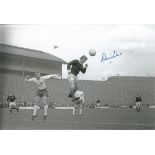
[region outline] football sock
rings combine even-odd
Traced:
[[[37,105],[35,105],[34,108],[33,116],[36,116],[37,112]]]
[[[48,105],[44,105],[44,115],[47,115]]]
[[[73,108],[73,113],[72,113],[74,116],[75,112],[75,108]]]
[[[83,114],[82,113],[82,109],[79,109],[79,115]]]

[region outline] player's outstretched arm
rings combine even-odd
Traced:
[[[49,74],[51,75],[42,76],[42,79],[46,80],[50,78],[60,78],[62,76],[59,74]]]
[[[26,76],[25,81],[25,83],[28,82],[29,76]]]
[[[25,83],[28,82],[34,81],[34,78],[30,78],[30,76],[26,76],[25,81]]]
[[[59,74],[54,74],[52,78],[60,79],[61,77],[61,75]]]

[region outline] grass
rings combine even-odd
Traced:
[[[155,129],[155,109],[143,108],[142,108],[141,112],[137,113],[136,109],[120,108],[98,109],[91,109],[85,108],[83,112],[83,115],[79,116],[77,112],[73,117],[72,114],[72,110],[70,109],[66,110],[62,109],[53,109],[48,111],[48,117],[46,121],[43,121],[43,110],[41,109],[38,110],[38,114],[36,120],[32,121],[31,118],[33,110],[20,110],[20,112],[13,111],[12,115],[10,114],[9,109],[0,109],[1,118],[0,119],[0,129],[5,130],[150,130]]]

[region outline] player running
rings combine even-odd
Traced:
[[[74,102],[73,112],[72,115],[76,114],[75,113],[75,110],[78,109],[79,109],[79,115],[81,115],[83,110],[84,104],[84,92],[79,89],[77,90],[76,91],[74,95],[75,97],[80,98]]]
[[[71,97],[73,102],[79,99],[79,97],[76,97],[74,96],[75,92],[78,88],[78,86],[77,77],[80,71],[84,74],[85,73],[88,66],[86,63],[84,67],[83,65],[86,61],[88,58],[84,55],[80,57],[80,60],[74,60],[69,63],[68,63],[67,67],[68,73],[68,79],[70,87],[70,95],[69,93],[68,97]]]
[[[16,103],[16,99],[15,95],[11,93],[7,98],[7,101],[9,105],[11,115],[12,113],[12,109],[16,109],[18,113],[19,111],[19,109]]]
[[[45,84],[45,81],[50,78],[56,78],[60,76],[56,74],[45,75],[47,76],[41,76],[40,73],[36,73],[35,76],[36,77],[31,78],[27,77],[25,80],[25,82],[33,82],[37,85],[36,96],[35,102],[34,109],[32,117],[32,121],[33,120],[36,118],[37,114],[37,110],[38,106],[37,106],[39,103],[42,97],[43,100],[44,108],[44,115],[43,119],[46,120],[47,118],[48,105],[47,103],[48,93],[47,88]]]

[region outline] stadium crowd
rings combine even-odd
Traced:
[[[129,105],[134,104],[135,98],[137,94],[141,96],[143,100],[143,104],[154,104],[155,92],[154,88],[155,84],[154,79],[153,77],[112,77],[105,81],[87,81],[81,80],[80,79],[79,84],[83,89],[85,93],[85,106],[89,106],[97,102],[95,101],[100,100],[100,105],[103,106],[110,106]],[[16,96],[17,100],[18,101],[16,101],[19,106],[33,106],[35,101],[34,102],[35,96],[35,85],[32,83],[25,84],[24,79],[26,78],[21,74],[22,75],[7,73],[0,73],[1,78],[0,79],[0,83],[2,87],[0,91],[0,107],[7,107],[8,105],[6,101],[9,94],[12,93]],[[47,88],[49,93],[49,97],[48,101],[50,106],[53,107],[53,103],[57,103],[56,106],[67,106],[72,104],[72,103],[68,97],[67,98],[69,91],[67,80],[63,79],[51,79],[47,81]]]

